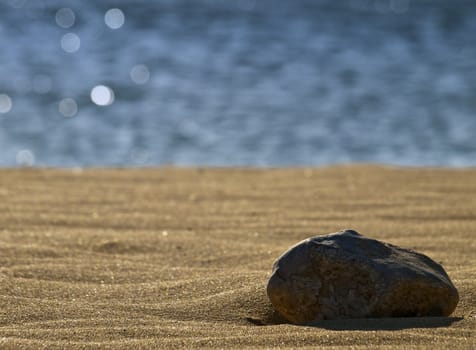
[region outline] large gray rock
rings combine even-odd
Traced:
[[[352,230],[347,230],[337,233],[309,238],[292,247],[276,260],[267,288],[267,293],[275,309],[291,323],[302,324],[327,319],[380,317],[435,316],[448,316],[453,312],[459,300],[458,292],[441,266],[423,254],[365,237]]]

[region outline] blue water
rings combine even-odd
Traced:
[[[166,164],[185,165],[239,165],[262,166],[317,165],[351,162],[374,162],[406,165],[476,166],[476,1],[410,0],[353,1],[285,0],[153,0],[78,1],[0,0],[0,166],[32,165],[37,166],[146,166]],[[114,93],[107,106],[98,106],[91,98],[91,89],[104,84]],[[125,24],[114,30],[105,23],[105,12],[112,8],[121,9]],[[72,27],[68,16],[57,21],[58,9],[70,8],[75,15]]]

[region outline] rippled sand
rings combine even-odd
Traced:
[[[146,170],[0,170],[0,348],[87,348],[275,348],[286,348],[326,346],[364,348],[472,348],[476,344],[476,170],[404,169],[369,166],[343,166],[318,169],[251,170],[247,169],[184,169],[162,168]],[[328,321],[317,327],[305,327],[282,324],[272,312],[264,289],[274,259],[292,244],[311,235],[328,233],[351,227],[364,234],[425,253],[444,266],[460,293],[460,303],[451,318],[424,318]]]

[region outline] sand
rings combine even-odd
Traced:
[[[355,165],[312,169],[96,169],[86,170],[0,169],[0,348],[62,349],[201,348],[314,348],[321,346],[336,348],[432,349],[436,348],[469,349],[476,347],[476,169],[405,169],[376,166]],[[363,234],[424,253],[442,264],[460,292],[460,303],[451,317],[326,321],[313,328],[282,324],[274,314],[264,291],[273,261],[292,244],[313,235],[334,232],[344,228],[354,228]]]

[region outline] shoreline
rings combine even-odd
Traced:
[[[359,168],[363,167],[370,168],[398,169],[443,170],[476,170],[476,165],[440,165],[428,164],[418,165],[376,162],[344,162],[340,163],[328,163],[312,165],[307,164],[281,165],[248,165],[244,164],[228,165],[219,165],[207,164],[203,165],[185,164],[177,164],[169,163],[146,165],[87,165],[67,166],[45,165],[6,165],[0,166],[0,171],[5,170],[94,170],[154,170],[165,169],[188,170],[214,170],[218,169],[227,170],[297,170],[310,169],[315,170],[331,168]]]

